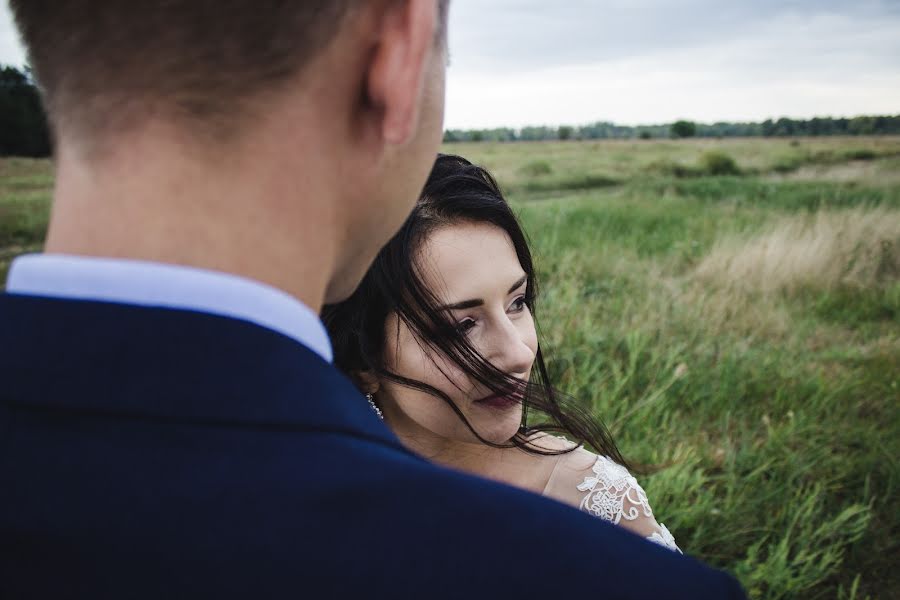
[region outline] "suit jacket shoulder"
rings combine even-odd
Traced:
[[[0,584],[0,598],[295,598],[304,596],[421,598],[500,597],[540,593],[572,595],[594,589],[600,580],[609,598],[738,598],[742,595],[733,579],[688,558],[682,558],[557,502],[434,466],[407,452],[371,411],[355,388],[329,365],[297,342],[248,323],[185,311],[0,295]]]

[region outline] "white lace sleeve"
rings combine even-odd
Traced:
[[[644,491],[633,476],[622,466],[602,456],[598,456],[592,468],[593,475],[584,478],[583,482],[577,486],[578,490],[587,494],[581,500],[580,509],[617,525],[624,519],[628,528],[639,532],[650,541],[661,545],[674,551],[681,552],[672,535],[665,526],[656,522]]]

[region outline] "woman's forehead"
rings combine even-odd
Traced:
[[[521,277],[523,270],[519,262],[515,247],[509,235],[500,227],[487,223],[467,223],[444,226],[431,233],[423,244],[419,259],[424,284],[439,295],[450,294],[451,298],[443,298],[449,302],[464,300],[484,294],[485,289],[509,287],[510,283]]]

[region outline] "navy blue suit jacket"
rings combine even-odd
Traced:
[[[344,597],[373,598],[482,598],[591,596],[609,598],[742,598],[742,592],[732,578],[552,500],[428,464],[405,450],[346,379],[311,351],[291,339],[249,323],[194,312],[0,294],[0,598],[267,598]]]

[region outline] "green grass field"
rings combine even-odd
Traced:
[[[752,598],[892,598],[898,594],[900,412],[900,138],[821,138],[789,140],[740,139],[673,141],[561,142],[518,144],[450,144],[445,147],[493,170],[527,228],[535,253],[542,287],[537,311],[550,368],[560,388],[582,399],[612,430],[627,458],[661,467],[642,479],[656,512],[685,551],[737,574]],[[14,255],[39,248],[46,224],[52,178],[49,162],[0,159],[0,276]]]

